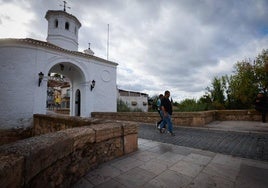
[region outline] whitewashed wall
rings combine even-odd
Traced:
[[[23,127],[31,126],[33,114],[37,113],[46,114],[47,79],[45,77],[39,88],[38,85],[38,73],[43,72],[46,76],[50,71],[54,70],[65,75],[71,80],[72,89],[71,94],[71,115],[74,115],[74,92],[79,88],[81,92],[81,117],[89,117],[91,112],[95,111],[104,112],[116,112],[116,98],[117,94],[116,87],[116,68],[117,64],[97,58],[86,56],[85,57],[62,51],[57,51],[39,45],[13,40],[0,40],[0,86],[1,90],[0,95],[0,128]],[[93,79],[96,81],[96,86],[91,92],[90,88],[90,84]],[[65,70],[61,73],[58,67],[60,63],[65,65]]]
[[[47,19],[48,23],[48,32],[47,41],[58,46],[68,50],[77,51],[78,49],[78,35],[81,24],[74,16],[67,13],[63,11],[48,11],[45,17]],[[69,26],[68,31],[65,27],[66,22],[67,24],[68,22]],[[59,21],[58,22],[58,26],[56,28],[55,24],[55,20]]]
[[[137,109],[141,109],[144,112],[148,112],[148,97],[143,95],[137,96],[120,96],[120,94],[118,91],[118,99],[122,101],[126,104],[127,104],[127,106],[133,110],[139,108]],[[136,105],[131,104],[134,102],[136,102]]]

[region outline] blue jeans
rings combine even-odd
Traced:
[[[162,129],[164,126],[165,125],[167,124],[168,126],[168,130],[171,134],[173,131],[173,126],[171,118],[171,115],[169,114],[166,116],[163,115],[163,120],[160,125],[160,129]]]

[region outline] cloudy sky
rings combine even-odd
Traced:
[[[96,56],[107,59],[107,49],[108,23],[109,25],[109,52],[108,59],[119,64],[117,71],[117,84],[120,89],[130,90],[147,93],[151,96],[159,94],[166,90],[170,90],[173,100],[180,101],[186,98],[197,99],[205,93],[205,88],[211,85],[211,81],[214,77],[232,74],[233,66],[237,61],[241,61],[249,58],[253,59],[264,49],[268,49],[268,0],[67,0],[67,12],[77,17],[82,25],[79,31],[79,51],[87,50],[89,42]],[[63,1],[59,0],[0,0],[0,38],[30,38],[45,41],[47,34],[47,22],[44,17],[47,10],[62,10]]]

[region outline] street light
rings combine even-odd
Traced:
[[[91,85],[91,92],[95,86],[96,82],[95,80],[92,80]]]
[[[44,75],[41,71],[38,75],[39,75],[38,84],[39,88],[44,77]]]

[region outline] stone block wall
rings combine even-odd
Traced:
[[[12,129],[0,129],[0,145],[6,144],[11,142],[15,142],[15,141],[31,137],[32,135],[32,128],[25,128],[27,129],[21,128],[14,128]]]
[[[68,187],[82,177],[89,170],[94,168],[98,165],[102,163],[123,155],[137,150],[137,136],[138,128],[137,123],[125,122],[112,122],[108,123],[96,124],[92,125],[72,128],[32,137],[8,144],[0,146],[0,177],[1,187],[47,187]]]
[[[172,115],[172,119],[174,126],[183,126],[198,127],[203,126],[215,120],[216,116],[216,112],[214,111],[204,111],[200,112],[182,112],[180,113],[176,112]]]
[[[0,130],[0,145],[1,145],[27,138],[34,136],[37,136],[43,134],[57,131],[69,128],[85,126],[86,125],[98,124],[108,122],[107,120],[102,120],[90,118],[84,118],[71,116],[57,115],[33,114],[33,126],[31,127],[23,128],[1,129]]]
[[[174,126],[184,126],[197,127],[201,127],[215,120],[220,121],[261,121],[261,114],[255,110],[215,110],[211,111],[191,112],[173,112],[172,119]],[[156,112],[149,112],[147,113],[141,112],[94,112],[90,114],[94,118],[118,120],[123,120],[139,122],[146,123],[154,124],[160,120],[159,114]]]
[[[155,124],[160,118],[157,112],[94,112],[91,114],[93,118],[84,118],[71,116],[61,115],[63,116],[55,115],[49,115],[35,114],[33,120],[34,118],[34,126],[30,128],[26,129],[18,129],[0,130],[0,145],[1,145],[30,137],[61,130],[74,127],[78,127],[87,125],[91,125],[111,122],[116,120],[121,121],[129,121],[145,123]],[[261,114],[254,110],[217,110],[213,111],[191,112],[174,112],[172,118],[174,126],[182,126],[201,127],[215,120],[220,121],[261,121]]]
[[[33,119],[34,124],[32,130],[32,136],[35,136],[43,134],[57,131],[69,128],[79,127],[87,125],[98,124],[105,122],[105,120],[98,120],[90,118],[83,118],[75,116],[52,115],[38,114],[34,114]]]
[[[92,118],[105,119],[115,120],[132,121],[139,122],[150,123],[154,122],[159,121],[159,114],[156,112],[92,112],[91,115]]]
[[[258,111],[254,110],[219,110],[221,111],[217,111],[216,116],[216,120],[221,121],[235,121],[233,120],[240,121],[261,121],[261,115]],[[268,119],[268,115],[267,113],[267,117]]]
[[[172,119],[174,126],[195,126],[193,127],[203,126],[215,120],[216,120],[216,111],[203,111],[201,112],[174,112],[172,116]],[[94,118],[117,120],[133,121],[137,122],[150,123],[154,124],[160,120],[159,114],[155,112],[103,112],[94,112],[90,115]]]

